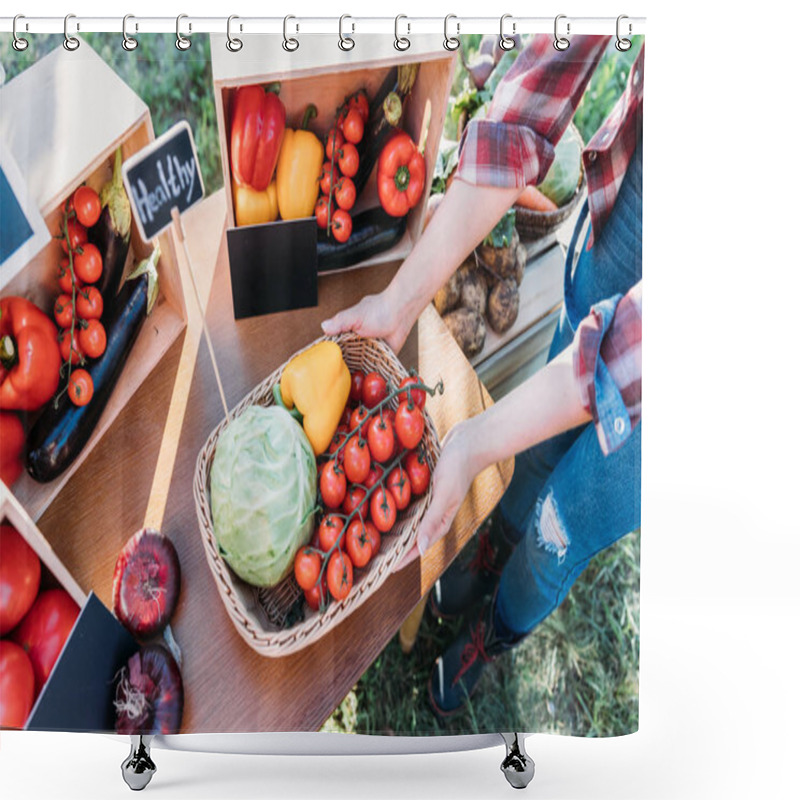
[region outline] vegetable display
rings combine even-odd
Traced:
[[[322,144],[314,133],[306,129],[311,119],[317,115],[317,108],[310,104],[305,110],[300,129],[286,129],[278,160],[276,173],[278,208],[282,219],[289,220],[312,216],[317,198],[319,178],[324,158],[324,149]]]
[[[254,586],[275,586],[290,572],[296,550],[307,543],[312,533],[316,503],[316,465],[313,450],[301,427],[289,412],[279,407],[250,406],[230,422],[219,436],[210,476],[210,493],[214,530],[220,554],[239,577]]]

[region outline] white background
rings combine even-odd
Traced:
[[[351,0],[345,5],[296,0],[279,6],[237,0],[236,8],[211,3],[135,0],[130,6],[93,0],[67,6],[61,0],[9,7],[3,13],[108,15],[227,14],[320,16],[394,14],[482,16],[518,15],[647,16],[645,200],[645,414],[643,488],[640,733],[623,739],[596,741],[537,736],[527,740],[538,770],[528,794],[539,798],[797,798],[798,689],[797,666],[800,601],[796,576],[800,540],[796,350],[798,304],[796,102],[798,12],[788,4],[737,5],[723,16],[702,15],[698,3],[672,2],[656,9],[642,0],[624,5],[570,1],[568,5],[421,0],[394,6]],[[159,771],[146,791],[152,798],[243,798],[508,797],[511,791],[498,770],[502,748],[470,753],[412,757],[291,758],[210,756],[154,751]],[[128,746],[104,737],[0,733],[0,782],[3,797],[129,797],[118,770]]]

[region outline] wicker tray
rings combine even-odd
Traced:
[[[228,423],[224,419],[210,435],[197,459],[193,489],[201,535],[207,560],[225,608],[238,632],[253,649],[265,656],[282,657],[298,651],[320,639],[360,606],[380,587],[412,545],[417,527],[430,502],[430,491],[413,501],[398,519],[391,533],[383,537],[381,551],[363,570],[358,570],[352,592],[342,601],[332,600],[324,612],[312,612],[306,608],[305,618],[288,627],[283,624],[289,611],[302,594],[292,574],[273,589],[258,589],[237,577],[219,554],[213,528],[210,500],[210,472],[218,439]],[[340,345],[346,363],[351,370],[378,371],[395,387],[408,373],[391,349],[381,340],[362,338],[350,332],[317,340],[332,340]],[[230,412],[231,419],[238,417],[250,405],[273,405],[272,388],[279,380],[287,361],[262,382]],[[426,429],[422,442],[433,468],[439,456],[440,446],[430,414],[425,409]]]

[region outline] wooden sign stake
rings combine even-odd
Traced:
[[[227,422],[230,422],[230,416],[212,342],[207,324],[205,311],[196,282],[194,269],[190,254],[185,239],[185,234],[180,213],[176,207],[172,207],[171,213],[176,234],[181,243],[186,259],[194,293],[201,316],[205,340],[208,348],[214,373]]]

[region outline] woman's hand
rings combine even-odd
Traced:
[[[406,340],[415,320],[398,313],[399,306],[391,301],[389,288],[379,294],[366,296],[355,305],[339,312],[332,318],[322,322],[322,329],[326,335],[333,335],[347,331],[352,331],[364,337],[375,337],[384,339],[394,352],[399,352]]]
[[[398,572],[425,552],[448,532],[455,516],[480,468],[477,460],[471,450],[470,419],[455,426],[445,437],[440,456],[432,477],[432,494],[431,503],[418,528],[416,542],[400,563],[394,568]]]

